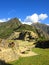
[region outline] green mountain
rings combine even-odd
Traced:
[[[49,34],[47,33],[48,31],[48,26],[43,24],[37,24],[39,23],[31,25],[23,24],[18,20],[20,19],[14,18],[6,22],[2,23],[0,23],[0,38],[5,39],[9,38],[12,34],[13,35],[14,32],[20,32],[21,33],[22,32],[31,31],[35,33],[37,33],[35,34],[39,36],[37,37],[44,39],[48,39],[49,38]],[[46,30],[45,31],[45,29],[46,29]],[[13,37],[13,36],[12,35],[12,37]]]
[[[0,38],[6,38],[10,36],[13,32],[14,29],[21,25],[21,22],[16,18],[14,18],[6,22],[0,23]]]
[[[14,31],[19,31],[17,32],[26,31],[31,31],[35,32],[34,27],[30,25],[24,24],[21,25],[17,27],[19,28],[15,28]]]

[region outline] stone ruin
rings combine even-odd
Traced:
[[[17,53],[17,46],[19,46],[15,43],[14,42],[8,43],[7,40],[2,40],[0,44],[0,60],[4,60],[6,62],[10,62],[18,59],[19,57]]]
[[[32,41],[37,39],[37,36],[32,34],[30,33],[32,32],[26,31],[25,32],[21,32],[19,35],[18,39],[28,41]]]

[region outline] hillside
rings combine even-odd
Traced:
[[[43,24],[39,24],[39,23],[31,25],[23,24],[16,18],[14,18],[6,22],[2,23],[0,23],[0,38],[5,39],[9,38],[11,35],[11,37],[15,36],[14,32],[17,32],[15,33],[20,32],[21,34],[21,32],[26,33],[27,32],[28,33],[29,32],[30,34],[30,31],[36,33],[34,34],[38,35],[39,38],[44,39],[48,39],[49,37],[48,30],[49,32],[48,26],[49,28],[49,26]],[[22,35],[23,35],[24,34],[22,34]],[[34,35],[33,34],[33,36],[34,36]]]
[[[12,61],[17,60],[21,57],[24,58],[28,58],[26,62],[28,63],[28,59],[30,62],[29,61],[29,65],[31,61],[29,60],[31,59],[33,61],[32,59],[34,55],[35,57],[38,56],[39,53],[36,53],[31,50],[35,49],[35,47],[42,48],[46,48],[44,49],[49,48],[49,39],[48,41],[49,37],[49,34],[43,30],[41,26],[41,28],[39,27],[37,27],[39,26],[35,24],[31,25],[23,24],[16,18],[14,18],[6,22],[2,23],[0,23],[0,59],[3,60],[7,61],[8,62]],[[45,56],[41,56],[43,57],[40,59],[46,58]],[[47,56],[49,54],[45,55]],[[19,65],[16,63],[15,63],[15,64]],[[42,25],[44,28],[43,24]],[[37,62],[36,58],[35,59]],[[23,65],[22,63],[21,65]],[[39,25],[40,26],[40,23]]]
[[[21,25],[21,22],[16,18],[14,18],[6,22],[2,23],[0,23],[0,38],[6,38],[10,36],[13,32],[14,29]]]
[[[43,37],[46,37],[44,38],[49,39],[49,26],[45,24],[39,23],[33,23],[32,26],[34,26],[34,27],[36,31],[36,32],[39,36],[40,38],[43,34]]]
[[[18,32],[25,31],[31,31],[35,32],[34,27],[30,25],[24,24],[21,25],[17,28],[14,29],[14,31],[20,31]]]
[[[41,29],[40,29],[37,27],[29,25],[23,24],[18,27],[18,28],[14,29],[15,32],[17,33],[18,32],[20,36],[22,35],[22,37],[19,38],[23,38],[24,36],[26,37],[25,34],[26,34],[26,32],[29,33],[33,38],[36,35],[35,40],[37,36],[39,39],[48,39],[49,38],[49,35]],[[17,36],[18,34],[16,35],[16,34],[13,34],[11,37],[14,36],[14,37]],[[35,34],[31,35],[33,31],[33,33],[35,33]],[[22,34],[20,35],[20,34]],[[14,35],[15,35],[15,36]],[[28,36],[28,35],[27,36]]]
[[[49,34],[49,26],[45,24],[39,23],[38,23],[31,24],[37,28],[42,30],[48,34]]]

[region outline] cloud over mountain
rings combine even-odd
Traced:
[[[44,20],[49,16],[46,14],[41,14],[39,15],[35,13],[31,15],[26,17],[24,21],[25,24],[30,23],[28,24],[40,22],[43,20]]]
[[[2,18],[4,19],[0,19],[0,22],[5,22],[11,19],[9,18],[5,19],[7,18]]]
[[[46,14],[40,14],[39,16],[39,20],[43,20],[47,18],[49,16]]]

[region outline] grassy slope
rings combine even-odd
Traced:
[[[10,36],[13,32],[13,30],[19,26],[20,25],[21,25],[20,21],[16,18],[10,20],[7,22],[3,22],[5,23],[0,24],[0,38],[6,38]]]
[[[17,61],[12,62],[11,64],[16,65],[49,65],[49,49],[43,49],[35,48],[32,50],[40,55],[29,57],[21,58]]]
[[[0,23],[0,38],[7,38],[15,31],[21,31],[19,32],[23,31],[27,31],[26,30],[30,31],[34,31],[34,30],[33,26],[28,25],[24,24],[25,25],[21,24],[21,22],[16,18],[9,20],[8,22]]]
[[[35,28],[33,26],[25,24],[23,24],[21,25],[13,31],[21,31],[19,32],[24,31],[26,30],[35,32]]]

